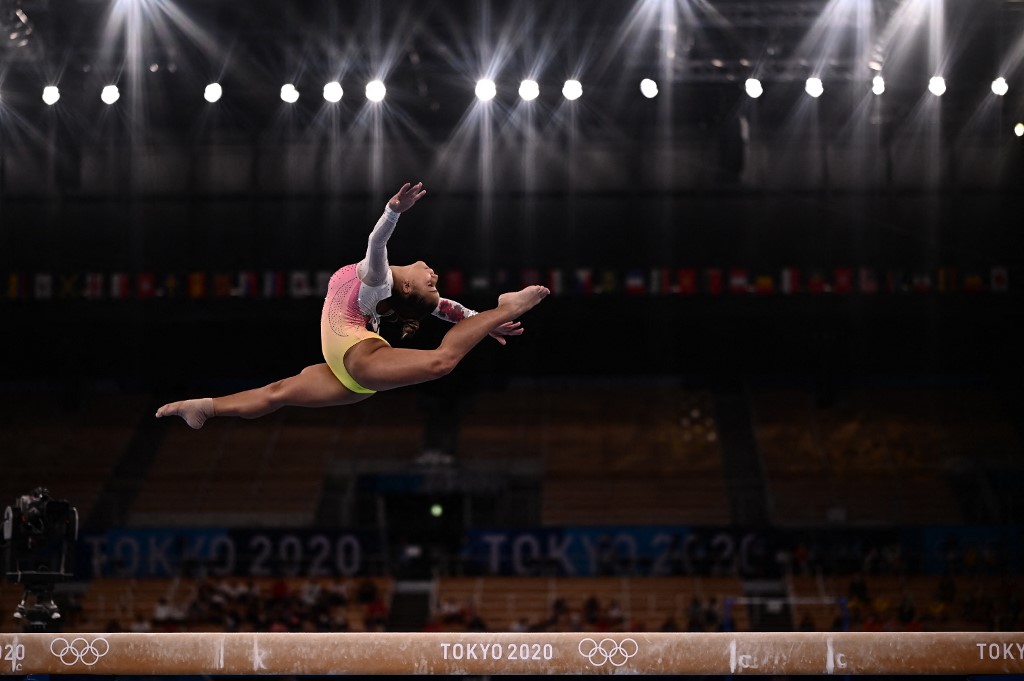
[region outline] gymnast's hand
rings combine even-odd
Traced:
[[[504,346],[507,342],[503,336],[517,336],[522,335],[524,330],[521,326],[521,322],[506,322],[492,330],[489,335]]]
[[[392,210],[398,213],[402,213],[410,208],[421,198],[426,194],[426,190],[422,189],[422,182],[412,185],[405,183],[397,193],[389,200],[388,205]]]

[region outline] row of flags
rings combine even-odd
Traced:
[[[487,274],[450,270],[442,273],[439,288],[444,296],[454,298],[469,293],[501,292],[533,284],[547,285],[555,295],[695,296],[700,295],[762,296],[811,294],[817,295],[965,293],[1005,293],[1009,291],[1009,271],[1004,265],[972,268],[944,267],[913,271],[864,267],[836,267],[828,269],[783,268],[775,271],[752,270],[744,267],[695,267],[618,270],[592,268],[500,270]],[[332,271],[290,270],[249,271],[215,272],[200,271],[156,274],[152,272],[6,273],[0,293],[0,300],[49,300],[250,299],[297,299],[324,298]]]

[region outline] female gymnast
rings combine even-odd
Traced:
[[[180,416],[191,428],[200,429],[210,417],[228,416],[256,419],[286,406],[325,407],[352,404],[369,398],[373,393],[425,382],[448,375],[473,347],[489,335],[505,345],[504,336],[518,336],[524,332],[517,318],[541,302],[550,292],[544,286],[529,286],[519,291],[499,295],[497,308],[478,313],[438,294],[436,273],[422,261],[402,266],[388,265],[386,245],[401,213],[409,209],[426,194],[421,184],[405,184],[391,199],[369,236],[366,256],[359,263],[343,267],[332,275],[321,316],[321,345],[326,362],[307,367],[297,375],[257,388],[221,397],[192,399],[166,404],[158,409],[155,417]],[[402,322],[403,336],[416,331],[419,320],[431,314],[454,324],[435,350],[394,348],[377,333],[382,319]]]

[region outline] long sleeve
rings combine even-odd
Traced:
[[[369,235],[366,256],[357,265],[357,275],[361,282],[367,286],[373,287],[380,286],[385,283],[389,266],[386,245],[398,221],[399,213],[386,206],[384,212]]]
[[[431,314],[436,317],[454,324],[466,318],[478,314],[477,312],[464,306],[457,302],[449,299],[441,298],[437,307]]]

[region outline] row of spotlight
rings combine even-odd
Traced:
[[[476,83],[475,94],[482,101],[492,100],[496,94],[496,86],[493,80],[483,79]],[[381,102],[387,93],[383,81],[375,80],[366,85],[365,96],[369,101]],[[344,91],[339,81],[331,81],[323,87],[323,97],[327,102],[337,103],[343,98]],[[524,101],[532,101],[540,95],[539,84],[533,80],[523,80],[517,92]],[[562,94],[568,101],[579,99],[583,94],[582,84],[577,80],[571,79],[564,82]],[[805,81],[805,92],[816,99],[824,93],[824,84],[820,78],[812,77]],[[765,92],[762,83],[756,77],[745,80],[745,92],[752,98],[758,98]],[[224,93],[220,83],[211,83],[205,87],[204,98],[211,103],[218,102]],[[285,84],[280,91],[280,98],[287,103],[296,103],[301,95],[293,84]],[[107,85],[102,89],[101,100],[109,105],[118,101],[120,94],[117,85]],[[928,89],[934,96],[941,96],[947,91],[944,77],[936,76],[929,80]],[[640,91],[646,98],[655,98],[659,92],[657,83],[651,79],[643,79],[640,84]],[[61,98],[58,86],[50,85],[43,88],[42,100],[49,105],[53,105]],[[991,92],[1002,97],[1008,93],[1009,87],[1005,78],[999,77],[991,82]],[[881,76],[874,76],[871,90],[876,96],[885,93],[885,79]]]

